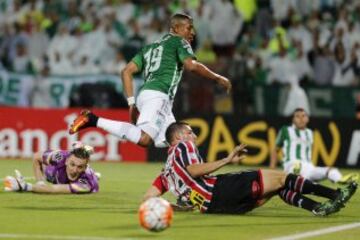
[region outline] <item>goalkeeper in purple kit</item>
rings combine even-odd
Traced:
[[[99,174],[89,167],[88,163],[90,156],[93,152],[93,148],[78,142],[74,142],[72,150],[48,150],[44,152],[39,152],[34,155],[33,160],[33,167],[36,183],[34,184],[27,182],[18,170],[15,170],[15,176],[7,176],[4,181],[4,191],[23,192],[46,193],[51,193],[68,194],[73,193],[77,194],[84,193],[94,193],[99,191],[99,187],[98,183],[99,179]]]

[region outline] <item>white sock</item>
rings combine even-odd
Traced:
[[[136,144],[138,143],[141,137],[141,129],[138,127],[132,124],[126,122],[110,120],[103,118],[99,118],[97,123],[97,127],[101,128],[110,133],[122,139],[123,139],[127,140]]]
[[[342,175],[337,168],[331,168],[328,173],[328,179],[329,179],[334,182],[335,182],[339,181],[342,177]]]

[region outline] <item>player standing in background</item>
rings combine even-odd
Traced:
[[[159,176],[155,179],[152,185],[145,194],[144,199],[160,196],[169,190],[174,195],[182,205],[198,207],[203,213],[223,213],[238,214],[245,213],[261,205],[274,196],[277,195],[290,205],[302,208],[309,211],[318,216],[325,216],[339,211],[355,192],[358,185],[354,182],[349,183],[345,188],[335,190],[319,184],[316,184],[297,175],[291,174],[287,174],[281,171],[271,170],[244,171],[228,173],[217,175],[209,175],[226,165],[232,163],[239,163],[244,157],[245,145],[237,146],[227,157],[217,161],[211,162],[205,162],[201,157],[195,143],[196,136],[188,124],[180,122],[175,122],[170,125],[166,132],[166,138],[170,145],[167,161]],[[320,203],[305,196],[305,194],[309,194],[331,199],[323,203]]]
[[[93,150],[91,146],[84,145],[80,142],[74,142],[72,151],[62,150],[48,150],[42,153],[41,152],[34,154],[33,161],[33,167],[36,184],[25,182],[25,180],[19,171],[15,169],[15,177],[9,176],[5,178],[4,185],[5,191],[27,192],[42,193],[60,193],[64,194],[69,193],[93,193],[98,192],[99,188],[98,183],[99,174],[89,167],[88,162]],[[46,181],[52,184],[46,184],[45,181]]]
[[[171,17],[170,28],[170,32],[157,41],[144,47],[127,65],[121,74],[125,93],[128,101],[131,123],[111,120],[99,117],[86,110],[81,112],[70,127],[69,132],[71,134],[75,133],[82,129],[89,127],[99,127],[118,137],[132,142],[141,146],[148,146],[154,143],[156,147],[166,147],[165,136],[165,132],[168,125],[175,121],[172,111],[173,100],[175,96],[182,75],[183,69],[190,71],[221,84],[229,93],[231,89],[231,83],[227,78],[213,72],[205,66],[197,61],[190,44],[195,36],[192,17],[184,14],[176,14]],[[133,87],[133,75],[142,71],[145,81],[135,102]]]
[[[293,173],[298,174],[312,181],[318,181],[328,179],[336,183],[344,184],[358,179],[358,175],[353,173],[349,174],[343,176],[337,168],[325,167],[318,167],[314,166],[311,160],[313,143],[313,131],[306,127],[309,121],[309,117],[305,110],[301,108],[297,108],[293,113],[292,124],[291,126],[283,126],[280,130],[276,140],[276,146],[271,155],[270,168],[275,168],[278,161],[277,154],[282,148],[283,156],[283,168],[286,173]]]

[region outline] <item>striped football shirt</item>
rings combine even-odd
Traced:
[[[155,180],[153,184],[156,187],[163,193],[169,191],[177,197],[182,202],[187,202],[199,207],[200,211],[205,212],[209,207],[212,196],[212,191],[217,178],[216,176],[206,175],[200,177],[194,178],[190,175],[186,168],[188,166],[192,164],[200,164],[204,162],[200,155],[196,146],[192,142],[188,141],[186,142],[181,142],[174,146],[169,148],[167,161],[164,168],[159,176]]]
[[[312,130],[307,128],[303,129],[298,129],[293,125],[291,126],[283,126],[280,130],[277,137],[276,142],[276,146],[282,148],[283,156],[283,162],[285,163],[291,161],[298,160],[300,161],[311,162],[312,151],[313,139],[313,134]]]

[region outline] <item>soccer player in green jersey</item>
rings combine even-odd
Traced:
[[[282,148],[283,156],[283,168],[286,173],[295,173],[313,181],[318,181],[328,179],[336,183],[345,183],[359,179],[357,174],[352,174],[342,175],[337,168],[325,167],[315,167],[311,161],[313,142],[313,131],[307,127],[309,120],[308,115],[304,109],[298,108],[293,112],[292,126],[284,126],[281,128],[276,140],[276,146],[271,155],[270,167],[275,168],[277,164],[277,154]]]
[[[122,139],[130,141],[141,146],[148,146],[154,143],[156,147],[166,147],[165,133],[166,129],[175,119],[172,112],[172,104],[184,69],[195,73],[218,83],[224,87],[229,93],[231,89],[231,84],[228,78],[215,73],[199,62],[197,61],[190,44],[195,36],[192,18],[187,15],[178,13],[171,17],[170,26],[170,32],[157,41],[142,48],[140,52],[129,62],[121,74],[125,93],[128,101],[131,123],[100,118],[89,111],[85,110],[74,121],[69,130],[70,134],[75,133],[82,129],[89,127],[99,127]],[[136,100],[133,94],[133,75],[138,72],[142,72],[145,81]],[[139,115],[137,119],[137,112]]]

